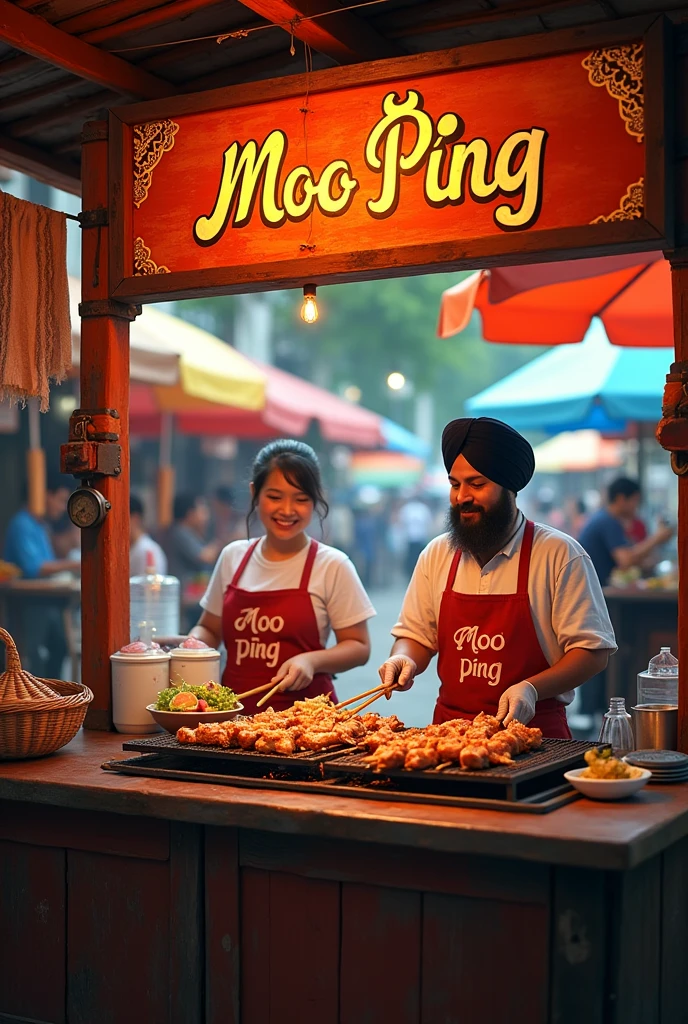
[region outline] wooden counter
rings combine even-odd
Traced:
[[[688,853],[688,786],[649,787],[630,801],[609,805],[582,800],[544,816],[403,804],[117,776],[100,771],[101,762],[121,753],[122,736],[89,733],[49,759],[0,765],[0,1019],[75,1024],[278,1024],[373,1024],[434,1024],[475,1020],[543,1024],[685,1024],[688,984],[682,958],[688,943],[688,894],[684,867]]]

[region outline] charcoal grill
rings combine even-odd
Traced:
[[[123,773],[253,788],[284,789],[376,800],[493,808],[534,813],[548,812],[578,796],[563,779],[563,771],[583,764],[583,754],[590,743],[570,740],[544,739],[542,748],[519,756],[511,766],[498,765],[482,771],[462,771],[459,767],[413,772],[390,770],[376,775],[366,763],[366,754],[345,748],[321,752],[304,752],[289,756],[179,743],[174,735],[164,735],[124,742],[123,749],[138,752],[141,756],[104,763],[103,769]]]

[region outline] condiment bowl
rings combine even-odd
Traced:
[[[626,779],[598,779],[582,777],[582,773],[588,769],[581,768],[565,772],[564,777],[572,786],[591,799],[608,800],[619,800],[630,796],[646,785],[652,774],[648,769],[638,769],[640,773],[637,777]]]
[[[192,711],[187,712],[158,710],[154,704],[147,705],[146,709],[157,723],[169,732],[175,734],[180,727],[195,728],[202,723],[209,723],[222,722],[234,719],[243,712],[243,705],[239,703],[236,707],[230,710],[209,710],[204,712]]]

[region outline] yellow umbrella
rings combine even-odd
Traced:
[[[154,385],[160,410],[172,413],[185,410],[200,400],[252,411],[263,410],[266,400],[266,376],[255,364],[231,347],[201,328],[152,307],[144,307],[143,312],[131,325],[131,380]],[[78,279],[70,278],[70,305],[72,321],[72,344],[74,366],[79,364],[80,324],[78,309],[80,287]]]
[[[236,350],[201,328],[156,309],[147,308],[137,322],[136,340],[150,350],[163,349],[177,353],[179,357],[179,382],[175,385],[156,389],[156,398],[161,410],[169,412],[183,411],[197,400],[253,411],[262,410],[266,399],[266,376],[257,366]]]
[[[171,464],[173,415],[209,403],[254,412],[262,410],[266,403],[267,377],[256,365],[231,347],[201,328],[152,307],[144,307],[141,315],[132,323],[130,333],[130,376],[133,381],[151,385],[158,408],[163,413],[158,478],[158,524],[164,527],[171,522],[174,491],[174,470]],[[80,335],[78,305],[80,288],[78,280],[70,277],[70,305],[72,309],[72,342],[74,363],[78,366]]]

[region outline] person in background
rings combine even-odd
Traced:
[[[222,547],[241,536],[241,531],[235,509],[234,491],[227,485],[221,485],[215,488],[210,500],[212,520],[212,538]]]
[[[44,518],[35,517],[26,506],[19,510],[9,522],[3,552],[3,559],[16,565],[21,569],[24,578],[35,579],[51,576],[61,571],[80,572],[80,562],[72,558],[57,558],[51,538],[50,526],[65,516],[70,490],[68,478],[56,474],[49,476],[46,487],[46,513]]]
[[[50,536],[55,554],[57,558],[80,563],[81,555],[80,545],[81,543],[80,530],[72,521],[66,513],[50,526]]]
[[[398,513],[398,522],[401,528],[405,543],[405,552],[404,561],[406,574],[409,579],[412,575],[419,556],[431,538],[433,529],[433,517],[428,505],[417,497],[413,497],[402,505]]]
[[[674,528],[664,523],[652,534],[637,542],[630,540],[627,534],[627,526],[636,519],[641,499],[641,490],[637,481],[621,476],[609,485],[607,505],[592,516],[581,532],[579,541],[590,556],[602,586],[607,585],[612,570],[616,568],[625,569],[646,564],[649,555],[672,537]]]
[[[322,491],[319,462],[313,449],[299,440],[283,439],[270,442],[257,455],[252,468],[250,518],[256,511],[266,535],[233,542],[222,551],[201,604],[204,612],[190,634],[216,648],[224,640],[228,658],[222,682],[239,693],[262,685],[280,684],[280,691],[269,699],[274,710],[290,707],[295,700],[327,693],[336,701],[332,675],[366,663],[371,653],[367,622],[376,613],[351,562],[343,552],[311,538],[306,532],[315,513],[322,520],[329,510]],[[254,713],[260,694],[242,700],[246,713]],[[331,631],[335,636],[335,644],[327,646]]]
[[[167,559],[161,547],[146,531],[144,520],[144,508],[142,500],[136,494],[130,494],[130,576],[139,576],[151,571],[157,574],[165,575],[167,571]]]
[[[164,536],[163,547],[168,560],[168,572],[179,579],[182,598],[182,619],[186,628],[198,618],[198,605],[186,592],[190,585],[196,582],[199,576],[206,574],[214,563],[221,548],[217,541],[206,542],[205,537],[209,521],[209,512],[207,504],[203,498],[183,493],[176,496],[174,502],[174,522]]]
[[[46,487],[46,514],[44,518],[36,517],[25,507],[18,511],[8,525],[3,552],[3,559],[18,566],[26,579],[47,578],[63,572],[80,573],[80,561],[72,557],[61,558],[56,555],[50,535],[50,524],[58,522],[65,516],[71,481],[59,474],[50,474]],[[47,598],[31,605],[31,629],[25,629],[29,666],[35,675],[47,678],[60,678],[63,662],[67,653],[67,646],[60,608]]]

